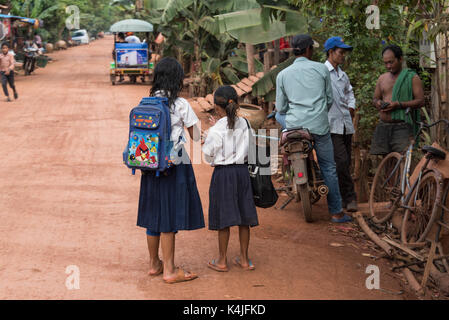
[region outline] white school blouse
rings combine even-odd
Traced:
[[[245,119],[240,117],[236,118],[236,121],[234,130],[228,129],[228,124],[227,117],[224,117],[217,121],[215,125],[209,129],[205,142],[202,148],[204,154],[212,158],[211,166],[221,165],[242,164],[247,163],[248,155],[249,133],[247,123]]]
[[[183,144],[187,141],[186,139],[184,127],[189,128],[197,123],[199,120],[193,109],[187,100],[183,98],[179,97],[175,100],[174,106],[170,107],[171,133],[170,139],[174,142],[174,148],[177,150]],[[163,97],[160,91],[156,91],[155,96]]]

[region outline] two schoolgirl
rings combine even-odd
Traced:
[[[191,139],[198,141],[201,135],[197,126],[198,118],[186,99],[179,97],[185,75],[180,64],[174,58],[164,58],[156,65],[151,96],[165,96],[169,100],[171,120],[171,140],[175,143],[174,148],[182,162],[167,170],[166,174],[157,177],[152,171],[142,172],[139,201],[137,225],[146,228],[148,249],[150,258],[149,276],[163,275],[163,280],[167,283],[175,283],[197,279],[197,274],[176,267],[174,262],[175,234],[180,230],[193,230],[205,227],[202,207],[196,183],[195,175],[184,146],[186,139],[184,135],[184,126],[188,131]],[[219,257],[208,262],[209,267],[217,271],[228,271],[227,255],[226,255],[229,238],[229,227],[239,225],[240,247],[240,255],[232,259],[235,264],[247,270],[253,270],[254,266],[248,256],[248,249],[250,234],[249,227],[258,225],[257,213],[254,204],[247,165],[249,132],[250,127],[246,120],[237,116],[237,94],[232,87],[225,86],[217,89],[214,97],[216,113],[222,117],[210,130],[202,149],[215,168],[210,187],[209,230],[218,230]],[[162,250],[162,261],[159,256],[159,245]]]

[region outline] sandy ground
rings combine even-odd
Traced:
[[[258,209],[260,225],[253,229],[249,253],[257,269],[249,273],[232,266],[229,273],[218,273],[206,267],[207,261],[215,257],[217,249],[216,233],[207,229],[179,232],[176,239],[176,263],[199,274],[199,280],[173,285],[164,284],[161,277],[147,277],[148,259],[145,231],[136,226],[140,174],[133,175],[122,163],[122,152],[127,139],[129,112],[150,89],[144,85],[120,85],[113,87],[109,81],[108,71],[112,47],[112,39],[103,39],[90,44],[51,54],[55,62],[27,77],[19,76],[16,81],[20,97],[18,101],[7,103],[2,98],[0,105],[0,299],[403,299],[407,296],[366,288],[366,267],[371,264],[379,265],[381,288],[393,291],[401,291],[401,280],[389,271],[389,265],[383,260],[374,261],[362,255],[365,251],[348,244],[351,239],[331,231],[325,202],[314,207],[317,222],[306,225],[298,204],[292,203],[283,212],[275,209]],[[207,222],[208,190],[212,170],[206,163],[194,167]],[[66,286],[66,267],[76,265],[80,271],[80,290],[68,290]],[[232,229],[229,250],[230,258],[238,253],[238,232]],[[336,242],[345,245],[341,247],[330,246]],[[202,120],[206,115],[198,113]]]

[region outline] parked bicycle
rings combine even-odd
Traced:
[[[437,162],[446,158],[446,153],[442,150],[429,146],[424,146],[422,149],[425,154],[425,162],[419,170],[415,180],[411,183],[410,178],[412,157],[416,141],[423,131],[442,123],[446,124],[446,129],[449,133],[449,120],[440,120],[430,124],[422,122],[417,122],[420,128],[404,154],[393,152],[387,155],[380,164],[376,172],[371,189],[369,203],[370,214],[373,222],[379,224],[387,222],[398,209],[405,210],[401,226],[401,239],[403,243],[422,242],[429,232],[438,214],[443,198],[443,177],[438,170],[428,168],[430,161]]]

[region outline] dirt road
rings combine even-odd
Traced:
[[[332,231],[324,203],[315,208],[318,221],[312,224],[305,223],[297,206],[293,203],[285,210],[258,210],[260,225],[252,230],[250,255],[257,269],[251,273],[234,267],[227,273],[218,273],[206,268],[207,261],[215,257],[217,249],[216,233],[206,229],[178,233],[176,245],[176,262],[198,273],[200,278],[192,282],[173,285],[164,284],[161,277],[151,278],[147,277],[148,259],[145,231],[136,226],[140,174],[133,176],[122,163],[121,154],[127,139],[129,112],[150,89],[143,85],[121,85],[113,87],[109,81],[108,71],[113,41],[109,38],[53,54],[54,62],[29,77],[17,76],[19,100],[11,103],[0,101],[0,299],[402,299],[405,295],[397,296],[381,290],[368,290],[365,285],[367,265],[379,265],[381,288],[396,291],[401,289],[400,281],[382,260],[375,261],[362,255],[367,252],[359,245],[349,245],[350,239]],[[208,190],[212,170],[206,163],[194,167],[205,214],[207,220]],[[66,289],[66,267],[76,265],[80,271],[80,290]],[[232,229],[229,251],[231,257],[238,253],[237,231]],[[331,243],[342,243],[344,247],[334,247]]]

